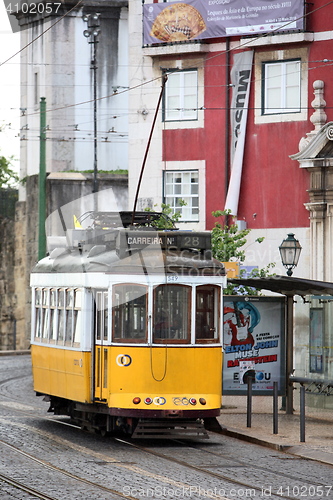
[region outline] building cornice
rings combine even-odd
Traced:
[[[301,163],[308,163],[310,159],[313,164],[314,162],[313,166],[317,166],[316,161],[326,162],[330,159],[330,164],[332,163],[333,159],[327,156],[323,157],[318,157],[321,151],[325,148],[327,144],[332,143],[332,150],[333,148],[333,122],[329,122],[322,127],[316,134],[312,139],[301,151],[296,154],[290,156],[290,159],[297,160]],[[301,166],[310,166],[309,164]]]

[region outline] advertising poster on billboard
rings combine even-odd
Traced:
[[[291,0],[287,1],[271,0],[228,0],[187,0],[182,2],[172,2],[148,3],[143,5],[143,41],[144,45],[160,43],[169,43],[232,36],[238,36],[263,33],[304,29],[304,0]]]
[[[245,395],[247,391],[246,376],[250,371],[253,378],[252,390],[254,395],[272,395],[273,382],[278,382],[279,395],[284,395],[285,391],[285,298],[273,297],[226,296],[224,300],[224,328],[223,339],[224,349],[223,372],[223,394],[228,395],[234,394]]]

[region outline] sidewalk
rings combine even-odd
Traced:
[[[294,402],[295,411],[293,415],[286,415],[284,411],[279,410],[278,419],[278,434],[273,434],[273,412],[272,408],[273,402],[271,397],[256,396],[252,397],[252,406],[251,427],[247,428],[247,401],[245,396],[224,396],[221,414],[218,420],[222,428],[222,433],[234,437],[290,453],[297,456],[333,465],[333,410],[322,410],[306,407],[305,414],[305,442],[300,442],[300,417],[298,403]],[[281,398],[279,398],[279,408],[281,408]]]

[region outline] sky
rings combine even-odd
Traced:
[[[18,160],[19,158],[19,148],[20,110],[20,56],[18,55],[7,63],[1,65],[6,59],[10,57],[18,51],[20,47],[20,34],[12,32],[3,0],[0,0],[0,155],[6,157],[13,156]],[[15,161],[15,170],[18,170],[18,161]]]

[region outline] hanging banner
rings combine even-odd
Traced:
[[[233,89],[232,94],[230,115],[231,127],[231,164],[233,162],[238,141],[241,137],[244,142],[244,139],[246,127],[251,80],[253,56],[253,51],[250,50],[235,54],[233,66],[231,70],[230,76],[232,88]]]
[[[234,63],[231,72],[231,82],[233,90],[232,96],[230,116],[231,126],[231,161],[232,167],[227,196],[225,206],[225,210],[229,210],[233,216],[237,216],[241,182],[244,150],[245,144],[246,128],[252,69],[253,51],[245,51],[234,55]]]
[[[188,0],[181,2],[166,2],[143,4],[143,41],[144,45],[160,43],[166,43],[253,34],[304,29],[304,0],[293,0],[281,2],[277,0],[226,0]]]
[[[223,342],[224,348],[223,371],[223,395],[245,395],[247,390],[245,377],[250,374],[254,378],[252,388],[255,395],[272,395],[273,382],[278,382],[278,390],[280,395],[285,395],[285,298],[273,297],[225,296],[224,305],[224,327]]]

